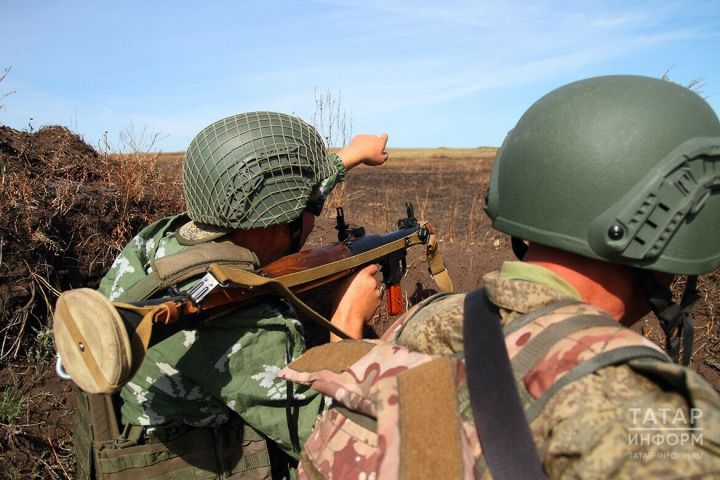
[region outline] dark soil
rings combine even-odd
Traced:
[[[158,159],[147,155],[112,156],[96,152],[75,135],[60,126],[29,133],[0,126],[0,356],[0,478],[75,478],[70,433],[74,407],[68,384],[56,378],[48,351],[53,349],[47,335],[51,308],[61,290],[86,286],[95,287],[119,251],[143,225],[183,209],[179,166],[182,156],[176,155]],[[404,202],[413,202],[418,219],[432,221],[438,232],[443,255],[457,291],[473,290],[482,284],[482,275],[498,268],[504,260],[513,259],[508,238],[492,229],[482,210],[482,198],[492,165],[493,157],[457,158],[439,157],[391,161],[381,168],[357,168],[330,199],[308,246],[330,243],[336,240],[333,216],[336,206],[344,206],[347,222],[364,225],[368,232],[379,233],[395,229],[397,220],[405,215]],[[692,366],[720,391],[720,334],[718,301],[720,289],[720,273],[700,277],[701,298],[695,309],[695,340]],[[429,275],[423,249],[415,246],[407,255],[408,275],[402,280],[407,304],[413,304],[438,290]],[[634,327],[658,343],[664,341],[656,319],[651,314]],[[382,310],[372,324],[373,334],[381,334],[392,320]],[[328,289],[309,298],[320,309],[327,308]]]

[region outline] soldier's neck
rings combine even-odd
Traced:
[[[612,317],[626,324],[631,324],[639,318],[638,307],[638,291],[634,274],[629,268],[619,265],[602,262],[571,253],[532,243],[523,261],[547,268],[571,284],[580,294],[583,301],[599,308],[606,312]],[[644,296],[641,296],[641,305],[645,306]]]
[[[289,231],[286,224],[280,224],[267,227],[245,230],[235,230],[232,235],[233,242],[254,252],[257,256],[261,266],[267,264],[288,254],[290,247]]]

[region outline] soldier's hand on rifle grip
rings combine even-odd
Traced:
[[[338,153],[346,169],[349,170],[357,165],[362,164],[373,166],[381,165],[387,161],[388,155],[385,150],[388,138],[387,134],[383,133],[382,135],[365,135],[367,134],[356,135],[347,146],[343,147]]]
[[[362,338],[362,329],[364,324],[372,319],[380,304],[382,293],[374,276],[380,271],[378,265],[369,265],[339,284],[335,292],[334,304],[335,308],[331,322],[352,337],[357,339]],[[331,341],[338,341],[339,338],[331,334]]]

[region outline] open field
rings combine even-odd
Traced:
[[[382,167],[386,169],[402,169],[408,167],[406,162],[411,161],[416,168],[431,167],[439,160],[458,161],[484,159],[493,159],[497,148],[493,147],[461,148],[450,148],[441,147],[437,148],[387,148],[389,156],[392,160]],[[148,158],[156,157],[158,163],[164,171],[174,175],[179,169],[184,156],[184,152],[166,152],[155,155],[148,155]]]
[[[0,160],[5,166],[0,192],[0,318],[2,322],[0,352],[0,478],[75,478],[70,433],[74,406],[69,384],[57,380],[52,367],[52,339],[48,329],[48,307],[54,303],[58,290],[95,285],[121,247],[145,224],[183,208],[180,175],[182,153],[110,157],[88,150],[67,132],[57,131],[29,134],[0,129]],[[496,149],[390,149],[390,162],[381,168],[357,167],[329,198],[322,217],[308,243],[310,247],[335,241],[334,208],[343,206],[348,223],[364,225],[369,232],[382,232],[396,228],[397,219],[405,216],[404,202],[413,202],[417,218],[429,221],[436,227],[448,269],[458,290],[471,290],[481,285],[483,275],[499,267],[503,261],[513,258],[508,237],[493,230],[483,211],[483,197]],[[695,338],[693,367],[720,390],[720,325],[719,321],[720,273],[700,277],[701,298],[695,310]],[[403,283],[407,303],[414,303],[434,292],[421,247],[412,249],[408,259],[409,272]],[[634,327],[659,343],[663,339],[657,321],[650,315]],[[379,334],[389,322],[381,312],[372,328]]]

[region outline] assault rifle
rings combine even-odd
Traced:
[[[109,393],[116,390],[130,378],[139,365],[149,346],[184,328],[190,328],[198,322],[225,313],[239,305],[269,294],[279,295],[290,301],[300,315],[313,320],[343,339],[348,336],[299,299],[296,295],[345,278],[369,264],[379,264],[386,290],[388,315],[397,315],[405,309],[399,282],[407,271],[406,250],[415,245],[425,246],[429,270],[441,290],[452,291],[452,284],[439,252],[433,227],[428,223],[418,223],[411,203],[405,203],[407,217],[398,221],[398,230],[379,235],[366,235],[364,228],[345,223],[343,208],[337,208],[338,242],[288,255],[253,272],[246,269],[215,263],[209,265],[206,273],[194,287],[178,295],[133,303],[111,302],[98,292],[90,289],[78,289],[65,292],[59,298],[55,310],[54,327],[58,358],[58,374],[72,378],[79,387],[90,393]]]

